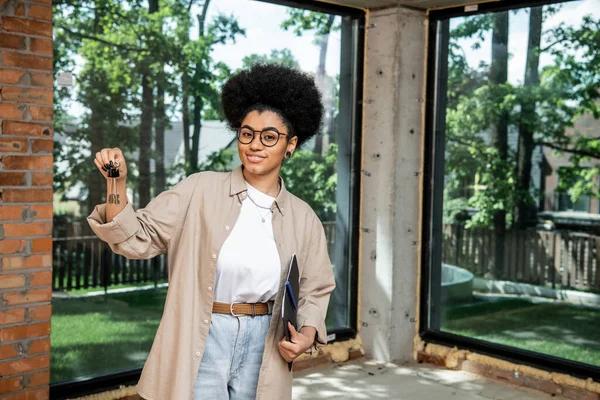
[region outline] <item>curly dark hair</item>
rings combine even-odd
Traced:
[[[298,70],[274,64],[258,64],[249,69],[237,72],[230,77],[223,87],[222,92],[222,105],[224,114],[231,129],[239,128],[243,120],[248,113],[254,111],[272,111],[279,115],[292,136],[298,136],[298,148],[320,130],[323,117],[323,108],[320,92],[317,88],[313,77]]]

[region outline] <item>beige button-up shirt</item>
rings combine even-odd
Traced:
[[[108,224],[105,218],[105,205],[97,206],[87,220],[98,237],[109,244],[114,252],[133,259],[147,259],[163,253],[168,253],[169,286],[162,318],[137,388],[143,398],[157,400],[180,400],[193,398],[193,389],[206,343],[211,319],[217,256],[224,242],[237,220],[243,199],[248,195],[241,167],[229,173],[204,172],[191,175],[172,189],[159,194],[146,208],[134,211],[130,203]],[[274,304],[273,315],[267,336],[257,390],[256,399],[291,399],[292,373],[288,372],[287,363],[279,354],[277,343],[283,336],[283,324],[280,317],[283,291],[289,261],[294,253],[298,256],[300,275],[300,287],[298,317],[298,326],[313,326],[317,331],[315,346],[326,344],[325,318],[330,295],[335,285],[323,227],[313,210],[304,202],[287,191],[282,183],[280,192],[274,203],[272,220],[274,235],[281,261],[280,288]]]

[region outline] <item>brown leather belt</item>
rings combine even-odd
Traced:
[[[213,302],[212,312],[222,314],[228,314],[236,316],[241,315],[248,315],[252,316],[269,314],[269,303],[233,303],[231,304],[227,303]]]

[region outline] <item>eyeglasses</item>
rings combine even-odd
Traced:
[[[285,133],[280,133],[277,129],[273,127],[269,127],[261,131],[252,129],[252,127],[246,125],[239,128],[237,128],[237,133],[238,141],[243,144],[250,144],[254,139],[256,133],[260,133],[260,140],[263,145],[267,147],[271,147],[275,146],[278,142],[281,135],[288,135]]]

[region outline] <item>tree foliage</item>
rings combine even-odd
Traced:
[[[220,118],[219,90],[231,71],[225,64],[214,62],[211,54],[214,46],[234,41],[245,32],[234,16],[218,15],[209,21],[206,12],[211,0],[151,0],[142,2],[135,0],[58,0],[53,2],[55,34],[54,49],[55,71],[75,71],[76,85],[73,89],[62,88],[55,91],[55,102],[63,107],[57,107],[56,129],[59,134],[55,152],[56,165],[55,190],[62,195],[81,187],[78,199],[87,201],[87,212],[96,204],[103,201],[105,187],[89,158],[104,147],[121,147],[126,153],[130,172],[128,184],[136,197],[152,187],[154,192],[164,189],[164,178],[150,182],[150,160],[164,157],[164,146],[156,142],[155,133],[163,140],[168,121],[182,118],[187,124],[184,134],[187,173],[197,170],[197,156],[202,118]],[[69,115],[69,105],[75,102],[83,108],[82,116],[76,118]],[[165,174],[163,163],[155,163],[156,176]],[[193,29],[199,30],[197,36],[192,33]]]
[[[281,169],[280,175],[284,181],[287,190],[308,203],[322,221],[335,221],[337,180],[336,163],[338,146],[330,143],[327,154],[322,155],[309,150],[297,150],[291,159],[285,161]],[[207,160],[201,164],[201,171],[227,171],[231,169],[231,164],[237,155],[234,150],[226,148],[208,155]]]
[[[340,29],[341,27],[334,14],[327,14],[292,8],[287,11],[288,17],[280,26],[285,30],[293,30],[297,36],[302,36],[309,31],[315,34],[314,44],[319,47],[319,60],[315,77],[317,85],[322,92],[326,92],[328,85],[326,77],[326,61],[329,43],[329,37],[331,33]],[[324,133],[331,137],[333,143],[335,140],[335,119],[338,109],[337,100],[337,96],[332,96],[329,102],[324,100],[325,120]],[[319,135],[314,139],[314,153],[323,153],[323,136]],[[328,96],[323,96],[325,100]]]
[[[341,29],[339,25],[331,23],[331,16],[332,15],[295,8],[287,9],[288,17],[280,26],[285,30],[292,30],[298,36],[302,36],[307,31],[315,31],[315,34],[319,36],[328,35],[333,31]]]
[[[269,55],[265,54],[252,54],[243,58],[243,69],[248,69],[254,65],[259,64],[274,63],[286,67],[299,69],[300,67],[298,60],[296,60],[292,53],[290,49],[285,48],[280,50],[273,49]]]
[[[492,226],[493,217],[498,210],[506,211],[506,225],[511,226],[516,220],[519,207],[532,207],[542,193],[536,192],[528,182],[524,187],[520,181],[531,174],[531,167],[518,162],[519,152],[524,151],[522,142],[508,149],[507,157],[502,157],[490,137],[495,121],[504,119],[510,136],[523,138],[523,132],[531,132],[533,147],[552,149],[557,153],[569,155],[570,165],[559,170],[561,186],[570,193],[574,200],[584,194],[599,196],[597,167],[582,169],[590,160],[600,158],[600,139],[578,131],[576,123],[583,116],[600,117],[599,101],[600,75],[600,21],[587,16],[578,27],[563,25],[541,31],[541,45],[531,49],[527,58],[536,61],[543,55],[552,61],[538,68],[536,64],[525,73],[538,73],[539,79],[524,79],[524,84],[498,83],[491,80],[491,65],[469,66],[460,40],[467,38],[474,40],[473,48],[480,48],[482,40],[488,40],[493,26],[491,14],[467,18],[452,31],[450,39],[446,126],[446,170],[448,181],[445,190],[447,199],[464,198],[475,213],[467,226]],[[559,11],[558,6],[544,6],[540,24]],[[464,191],[465,182],[471,187]]]
[[[291,159],[285,161],[281,171],[281,175],[286,185],[286,189],[308,203],[322,221],[335,221],[336,203],[337,177],[336,164],[338,149],[337,144],[330,144],[327,153],[323,154],[316,153],[310,150],[297,150]]]

